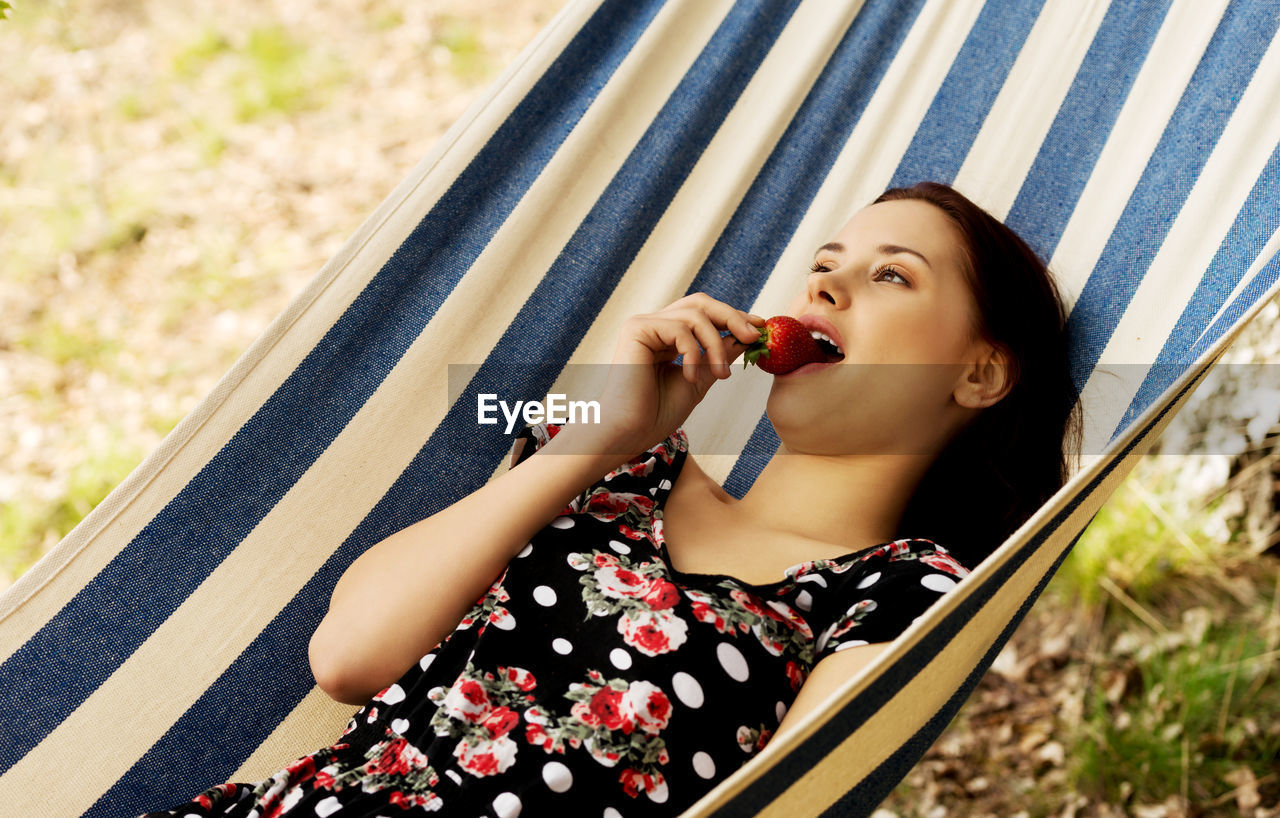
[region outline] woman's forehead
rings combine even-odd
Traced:
[[[863,207],[843,226],[833,241],[844,246],[846,252],[872,252],[882,245],[909,248],[924,256],[932,267],[957,264],[963,253],[961,234],[942,210],[927,202],[916,200],[892,200]]]

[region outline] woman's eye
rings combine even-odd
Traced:
[[[814,273],[823,273],[830,272],[830,268],[829,268],[816,262],[810,267],[810,271]]]
[[[877,271],[873,277],[876,280],[881,280],[890,277],[896,278],[898,283],[904,284],[909,286],[910,282],[892,267],[884,267]]]

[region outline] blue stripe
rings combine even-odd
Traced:
[[[736,4],[558,258],[421,451],[385,497],[273,622],[162,738],[98,802],[89,815],[117,815],[175,802],[226,778],[312,687],[305,646],[339,577],[361,552],[387,535],[443,507],[484,483],[511,441],[499,428],[478,433],[475,417],[476,396],[482,392],[539,397],[546,392],[656,224],[785,25],[798,2],[762,2]],[[201,737],[219,735],[221,760],[211,763]],[[267,691],[260,687],[263,678],[273,679]]]
[[[1044,0],[992,0],[984,5],[892,178],[890,187],[908,186],[920,181],[952,182],[963,163],[1044,4]]]
[[[1046,259],[1051,258],[1163,21],[1172,0],[1113,0],[1107,11],[1014,202],[1004,221]]]
[[[1261,252],[1280,222],[1276,204],[1280,199],[1280,145],[1271,157],[1222,242],[1215,256],[1159,353],[1153,365],[1113,433],[1113,438],[1118,435],[1194,362],[1193,347],[1203,350],[1220,336],[1226,325],[1216,324],[1217,332],[1204,333],[1205,329]],[[1266,275],[1253,283],[1265,289]]]
[[[600,8],[404,244],[280,388],[160,514],[38,632],[0,666],[0,707],[25,716],[0,723],[0,772],[9,768],[79,706],[188,596],[252,530],[340,433],[420,332],[611,75],[658,5],[610,0]]]
[[[1188,357],[1194,360],[1211,346],[1215,339],[1219,338],[1247,311],[1262,298],[1270,299],[1276,295],[1276,284],[1280,276],[1280,253],[1276,253],[1265,265],[1209,329],[1203,338],[1194,345]]]
[[[1098,261],[1073,308],[1068,324],[1071,345],[1072,373],[1077,389],[1083,388],[1195,182],[1275,32],[1278,18],[1274,9],[1268,15],[1258,15],[1258,4],[1242,0],[1231,1]]]

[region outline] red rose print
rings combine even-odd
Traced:
[[[665,780],[660,773],[648,774],[629,768],[622,771],[619,778],[626,793],[633,798],[638,797],[640,792],[654,792],[665,785]]]
[[[622,704],[623,693],[608,687],[603,687],[595,693],[590,701],[589,709],[596,722],[611,730],[621,730],[627,734],[632,732],[634,725],[624,712]]]
[[[533,689],[536,685],[536,681],[533,675],[529,671],[517,667],[499,668],[505,675],[508,680],[516,685],[521,691],[528,691]]]
[[[452,718],[472,723],[481,722],[489,713],[491,706],[488,696],[482,684],[472,679],[461,678],[448,691],[442,703],[446,713]]]
[[[462,768],[477,777],[489,776],[505,772],[515,761],[518,746],[506,735],[489,740],[472,738],[465,738],[455,747],[454,754]]]
[[[920,556],[920,561],[936,569],[962,578],[968,575],[969,571],[962,565],[948,555],[941,553],[934,553],[932,554],[925,554]]]
[[[807,674],[801,666],[796,661],[788,661],[785,671],[792,689],[798,691],[804,682]]]
[[[367,767],[370,775],[384,774],[389,775],[403,775],[409,771],[409,765],[401,756],[407,742],[402,736],[385,742],[378,758]]]
[[[653,581],[643,596],[643,600],[654,610],[664,610],[674,607],[679,599],[678,589],[671,583],[663,579],[658,578]]]
[[[685,621],[674,616],[666,611],[642,611],[636,613],[626,614],[619,618],[618,629],[627,643],[646,655],[654,656],[676,650],[687,640],[688,625]]]
[[[886,545],[887,546],[881,546],[861,557],[859,561],[864,561],[884,556],[890,553],[890,547]]]
[[[487,729],[494,738],[504,736],[517,726],[519,719],[518,715],[507,707],[498,707],[489,713],[482,722],[483,726]]]
[[[308,755],[301,758],[290,764],[286,768],[286,772],[290,781],[295,783],[308,780],[314,776],[316,771],[315,764],[315,760],[313,756]]]
[[[764,606],[760,605],[756,598],[752,595],[740,589],[734,588],[730,593],[731,598],[748,611],[762,617],[771,617],[770,613]]]
[[[618,528],[620,533],[627,538],[634,540],[642,540],[646,538],[645,532],[638,531],[624,524],[619,524]]]
[[[597,569],[593,575],[596,584],[603,595],[613,598],[637,598],[643,596],[649,588],[649,582],[641,575],[633,571],[615,566],[605,566]]]
[[[656,735],[667,726],[671,713],[671,702],[659,687],[647,681],[631,682],[626,694],[624,706],[640,730],[651,735]]]

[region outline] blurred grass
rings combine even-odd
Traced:
[[[397,0],[343,0],[299,14],[286,4],[231,1],[214,9],[194,4],[52,0],[45,4],[22,4],[0,28],[8,51],[0,139],[0,312],[0,438],[0,591],[54,545],[151,451],[474,98],[479,89],[539,30],[564,0],[441,0],[427,8]]]

